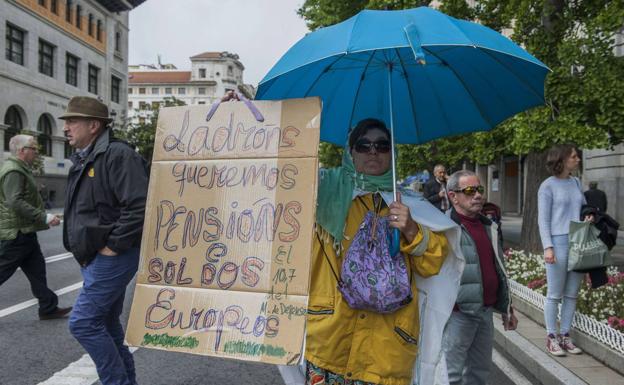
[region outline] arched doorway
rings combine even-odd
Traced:
[[[37,139],[41,151],[41,155],[46,156],[52,156],[52,141],[53,123],[51,117],[47,114],[42,114],[39,119],[37,126],[37,130],[38,134]]]
[[[5,130],[4,135],[4,150],[9,152],[9,143],[11,138],[21,132],[24,126],[24,123],[19,108],[14,105],[9,107],[4,117],[4,124],[8,126]]]

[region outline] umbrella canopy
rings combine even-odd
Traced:
[[[385,121],[394,131],[394,139],[399,143],[419,144],[441,137],[491,129],[514,114],[544,103],[544,80],[548,70],[546,66],[507,38],[482,25],[456,19],[430,8],[422,7],[414,9],[397,11],[382,11],[366,10],[341,23],[307,34],[286,53],[260,82],[256,99],[267,100],[319,96],[323,102],[321,140],[343,146],[346,142],[348,130],[361,119],[372,117]]]

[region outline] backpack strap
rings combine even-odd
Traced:
[[[335,278],[339,286],[343,287],[343,282],[338,276],[335,271],[331,262],[324,248],[323,243],[318,233],[318,231],[315,231],[318,240],[322,251],[326,259]]]

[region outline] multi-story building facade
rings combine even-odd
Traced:
[[[62,206],[66,177],[70,164],[68,158],[72,151],[67,144],[62,129],[62,121],[57,119],[64,111],[71,97],[81,95],[97,97],[107,104],[117,122],[123,121],[127,103],[128,31],[128,12],[146,0],[2,0],[0,4],[0,32],[5,38],[0,40],[0,51],[5,53],[0,59],[0,139],[3,147],[0,153],[0,163],[9,156],[9,141],[12,136],[25,130],[37,136],[43,154],[43,175],[37,177],[42,194],[53,206]]]
[[[166,97],[174,97],[189,105],[210,104],[221,98],[227,91],[232,90],[240,91],[252,98],[253,87],[243,84],[243,76],[244,66],[239,60],[239,56],[228,52],[205,52],[191,57],[191,71],[181,71],[171,64],[145,65],[130,66],[129,75],[128,100],[128,116],[130,124],[139,124],[148,121]]]

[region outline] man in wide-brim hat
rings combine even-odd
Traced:
[[[113,138],[107,126],[112,120],[109,116],[107,106],[95,98],[87,97],[75,97],[70,100],[66,112],[58,118],[65,120],[64,131],[70,145],[77,150],[71,157],[73,164],[69,171],[64,214],[63,242],[66,249],[72,253],[80,265],[84,281],[83,288],[76,301],[69,323],[71,333],[87,351],[95,363],[102,385],[117,384],[132,385],[137,383],[133,358],[127,347],[123,344],[124,332],[119,319],[122,310],[126,287],[137,271],[147,191],[147,172],[145,160],[125,142]]]
[[[101,122],[100,128],[105,129],[113,120],[109,115],[108,108],[105,104],[94,98],[88,97],[82,97],[78,96],[71,99],[68,105],[66,112],[58,118],[66,121],[64,131],[71,146],[78,149],[83,149],[90,143],[83,143],[88,139],[92,139],[90,134],[88,138],[82,135],[84,130],[77,130],[77,137],[73,131],[67,128],[69,119],[70,122],[93,123]]]

